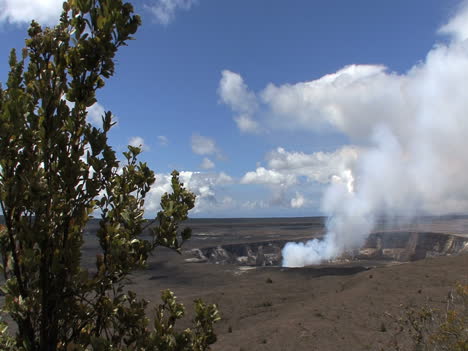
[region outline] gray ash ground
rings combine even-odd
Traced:
[[[153,306],[159,304],[160,290],[170,288],[187,307],[187,317],[179,327],[189,327],[193,299],[202,298],[205,302],[218,304],[223,318],[216,326],[218,340],[212,350],[321,350],[325,351],[346,350],[389,350],[395,338],[397,326],[389,315],[397,317],[403,313],[402,306],[420,306],[426,303],[444,309],[446,296],[456,282],[468,282],[468,255],[461,252],[468,234],[468,217],[447,217],[443,218],[421,218],[411,223],[381,223],[369,240],[366,250],[323,265],[300,268],[281,268],[278,259],[270,265],[264,264],[255,255],[255,262],[239,262],[237,258],[248,255],[240,254],[224,262],[197,259],[194,251],[220,247],[252,247],[288,241],[301,241],[322,236],[324,232],[324,218],[189,220],[187,224],[193,228],[193,238],[187,242],[181,255],[164,248],[158,248],[148,262],[148,269],[139,271],[132,275],[129,288],[150,301]],[[95,223],[89,226],[83,249],[83,264],[93,269],[98,246],[93,234],[96,230]]]
[[[382,222],[368,242],[367,256],[344,257],[340,261],[303,268],[291,268],[235,262],[212,263],[194,260],[193,250],[230,246],[253,246],[263,243],[306,240],[324,235],[324,218],[193,220],[188,223],[193,229],[193,237],[185,246],[182,256],[162,248],[156,251],[149,263],[149,269],[134,274],[132,288],[156,305],[161,289],[171,288],[190,310],[193,299],[200,298],[207,302],[219,304],[223,319],[217,326],[218,341],[212,350],[371,350],[390,349],[397,327],[389,315],[400,316],[402,312],[401,306],[419,306],[428,302],[436,307],[445,308],[445,297],[456,282],[468,282],[468,254],[455,254],[468,237],[468,217],[448,217],[443,218],[421,218],[411,223],[393,224]],[[389,246],[386,238],[393,234],[392,243],[400,242],[391,253],[378,245]],[[421,252],[422,247],[425,251],[424,258]]]
[[[160,288],[172,288],[188,308],[194,299],[200,297],[205,301],[219,304],[223,319],[216,327],[219,339],[213,350],[373,350],[388,349],[394,338],[396,325],[387,315],[400,316],[402,305],[421,305],[428,302],[443,309],[447,294],[457,281],[468,281],[468,254],[451,255],[461,247],[468,236],[468,218],[460,217],[442,218],[421,218],[411,223],[381,223],[368,243],[367,257],[361,256],[344,257],[342,261],[304,268],[284,268],[237,262],[204,262],[194,260],[193,250],[221,247],[253,247],[263,243],[281,243],[285,241],[302,241],[324,235],[324,218],[216,220],[193,220],[190,224],[194,234],[181,256],[161,248],[150,262],[150,270],[136,274],[134,287],[156,304]],[[393,253],[379,249],[379,244],[387,247],[396,242]],[[392,233],[395,240],[387,240]]]

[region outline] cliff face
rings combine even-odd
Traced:
[[[468,238],[445,234],[429,232],[380,232],[371,234],[362,248],[347,253],[336,261],[380,260],[387,261],[412,261],[434,256],[453,255],[468,251]],[[252,266],[277,266],[281,264],[281,251],[287,240],[274,240],[250,243],[243,243],[191,249],[192,261],[205,262],[220,264],[232,264]]]
[[[422,259],[428,257],[450,255],[458,254],[462,252],[468,252],[468,239],[466,238],[457,236],[430,232],[383,232],[372,234],[368,239],[364,247],[354,256],[359,259],[366,259],[370,258],[377,259],[385,259],[397,261],[412,261]]]
[[[272,241],[234,244],[196,249],[192,250],[192,252],[198,260],[218,264],[232,264],[254,266],[276,266],[281,264],[281,250],[287,241],[283,240],[276,240]]]

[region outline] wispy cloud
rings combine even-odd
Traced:
[[[157,0],[156,2],[150,5],[146,5],[145,8],[151,12],[154,16],[157,22],[161,24],[166,26],[175,20],[175,16],[177,11],[183,10],[188,11],[191,7],[197,3],[197,0]]]
[[[214,139],[197,134],[193,134],[191,140],[191,146],[192,150],[195,154],[202,155],[215,155],[219,158],[222,158],[222,154],[221,151],[215,143]]]
[[[161,136],[157,136],[157,138],[159,145],[163,146],[167,146],[169,142],[169,139],[165,136],[159,135]]]
[[[200,165],[200,168],[205,169],[211,169],[215,167],[215,163],[209,159],[210,158],[205,157]]]

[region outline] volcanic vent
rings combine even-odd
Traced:
[[[435,256],[452,255],[468,252],[468,238],[460,236],[430,232],[402,232],[379,232],[371,234],[362,248],[347,253],[333,262],[335,263],[367,260],[387,262],[408,262]],[[266,241],[230,244],[208,247],[197,248],[190,250],[193,257],[190,261],[220,264],[233,264],[245,266],[280,266],[282,261],[281,251],[288,240],[271,240]]]

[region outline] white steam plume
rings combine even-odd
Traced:
[[[468,3],[464,2],[459,12],[439,32],[451,35],[448,44],[437,44],[428,54],[425,60],[403,75],[389,73],[377,67],[374,71],[367,67],[365,76],[354,66],[312,82],[280,87],[269,86],[264,93],[264,99],[278,115],[296,114],[300,125],[309,122],[326,122],[361,144],[363,151],[346,181],[338,179],[326,190],[322,203],[322,209],[329,219],[324,240],[313,240],[306,243],[288,243],[283,250],[283,266],[298,267],[333,259],[346,251],[360,247],[374,227],[377,219],[382,215],[389,216],[425,214],[437,215],[468,212],[468,91],[466,87],[468,80],[468,24],[460,19],[468,18]],[[309,109],[309,115],[303,110],[297,115],[299,104],[294,102],[295,96],[300,96],[304,109]],[[320,94],[322,88],[326,93]]]

